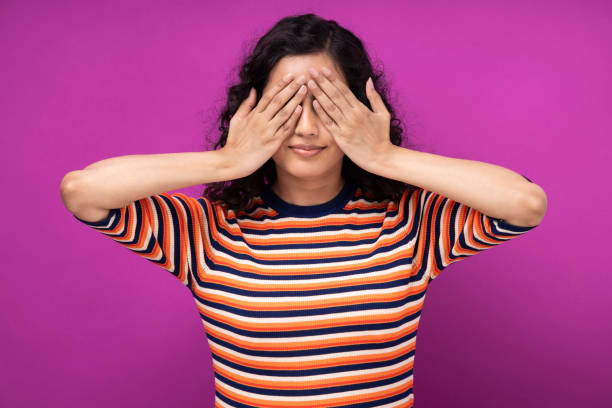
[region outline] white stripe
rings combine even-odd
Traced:
[[[522,233],[523,232],[519,232],[512,230],[507,229],[500,226],[500,224],[499,220],[493,218],[492,223],[495,225],[496,229],[502,232],[511,234],[518,235]],[[498,237],[501,239],[507,240],[513,238],[511,237]]]
[[[220,277],[223,281],[228,283],[235,282],[243,283],[247,286],[253,284],[264,284],[271,288],[275,285],[279,285],[284,288],[289,284],[298,291],[302,285],[309,286],[322,283],[331,284],[348,280],[346,279],[358,278],[366,283],[372,278],[387,276],[399,271],[406,271],[406,277],[408,277],[408,273],[412,268],[412,264],[407,262],[406,264],[392,267],[388,267],[388,265],[379,265],[379,270],[366,272],[360,271],[358,265],[353,261],[347,261],[345,262],[337,262],[336,265],[342,263],[349,267],[347,271],[354,269],[352,274],[340,276],[327,276],[308,278],[300,278],[298,281],[293,278],[263,279],[245,277],[227,272],[209,268],[202,262],[202,268],[206,267],[206,274]],[[304,268],[311,268],[315,273],[318,267],[312,263],[311,266],[304,266]],[[292,272],[286,268],[286,265],[279,266],[287,271],[287,276]],[[278,271],[278,266],[270,268]],[[293,274],[298,276],[302,273],[295,273]],[[330,263],[324,264],[329,265]]]
[[[400,400],[397,401],[392,403],[379,406],[378,408],[393,408],[401,405],[412,400],[413,400],[413,393],[411,392],[405,397]]]
[[[102,226],[93,226],[93,228],[98,229],[103,229],[101,230],[108,229],[109,229],[112,224],[117,216],[116,214],[113,214],[107,224],[106,224]],[[115,234],[107,234],[107,235],[111,236]]]

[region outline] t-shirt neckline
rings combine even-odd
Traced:
[[[332,199],[324,203],[313,205],[298,205],[287,202],[282,199],[268,186],[262,191],[261,197],[266,204],[281,215],[305,217],[315,217],[331,213],[344,207],[353,196],[355,192],[355,186],[346,180],[344,185],[340,192]]]

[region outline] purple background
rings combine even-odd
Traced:
[[[233,1],[229,10],[224,2],[136,2],[106,1],[100,6],[77,2],[3,1],[0,7],[0,130],[2,134],[3,250],[4,265],[0,285],[1,328],[0,397],[1,407],[210,407],[214,396],[211,356],[191,293],[168,273],[73,219],[59,197],[60,180],[68,172],[112,156],[209,150],[203,134],[215,129],[214,120],[244,49],[285,15],[311,12],[336,20],[361,38],[390,80],[393,99],[415,142],[430,153],[494,163],[528,176],[548,193],[548,213],[540,225],[526,235],[451,266],[430,286],[419,330],[414,389],[416,407],[611,407],[611,273],[604,248],[610,245],[610,180],[612,5],[604,1],[521,1],[419,2]],[[180,191],[199,196],[202,185]]]

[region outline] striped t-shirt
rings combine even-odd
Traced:
[[[215,380],[215,407],[413,407],[413,372],[417,328],[428,284],[448,265],[511,239],[534,228],[513,225],[430,191],[406,189],[399,200],[374,201],[352,184],[346,183],[333,200],[318,205],[302,206],[285,202],[269,188],[254,200],[246,211],[235,213],[203,197],[196,198],[180,193],[163,193],[138,200],[122,208],[112,209],[107,218],[98,222],[80,221],[98,230],[132,251],[167,270],[189,288],[199,311],[212,355]]]

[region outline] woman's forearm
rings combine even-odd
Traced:
[[[194,152],[119,156],[95,162],[84,169],[70,172],[62,180],[60,192],[65,205],[70,211],[91,207],[103,209],[119,208],[139,199],[160,193],[196,185],[235,179],[246,176],[231,156],[222,149],[202,152]]]
[[[503,219],[512,224],[525,226],[538,224],[546,211],[546,195],[540,186],[526,180],[519,174],[509,169],[496,165],[479,161],[453,158],[394,146],[388,156],[381,160],[378,166],[377,174],[414,185],[439,194],[474,208],[492,217]]]

